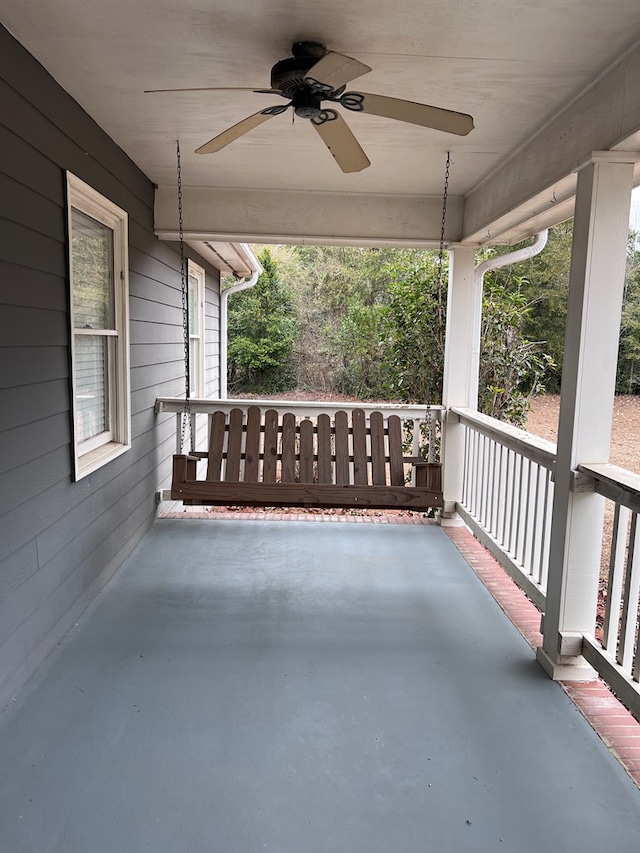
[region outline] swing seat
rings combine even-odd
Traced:
[[[228,414],[218,410],[211,415],[208,451],[174,456],[171,498],[189,505],[220,505],[403,509],[424,510],[443,506],[441,465],[403,454],[402,423],[396,414],[385,419],[381,411],[372,411],[368,418],[362,409],[336,412],[333,418],[326,414],[299,420],[290,412],[280,418],[276,410],[250,406],[245,423],[243,409],[235,408]],[[206,460],[205,479],[198,479],[198,466]],[[406,484],[413,478],[416,485]]]

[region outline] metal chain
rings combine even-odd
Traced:
[[[444,248],[445,229],[449,182],[451,158],[450,157],[450,152],[447,152],[447,156],[445,174],[445,178],[443,194],[443,201],[439,249],[438,264],[438,284],[442,283],[442,275]]]
[[[190,388],[190,333],[188,289],[184,248],[183,202],[180,145],[178,140],[176,145],[178,206],[179,238],[183,324],[184,361],[185,397],[185,403],[182,420],[181,439],[181,449],[184,453],[187,446],[193,451],[193,435],[191,427]],[[189,439],[187,445],[187,434]]]
[[[428,446],[427,461],[432,464],[435,460],[435,426],[433,420],[432,408],[429,403],[427,406],[427,424]]]
[[[440,335],[443,328],[443,302],[442,295],[443,273],[443,264],[446,216],[448,195],[449,182],[451,159],[449,150],[447,156],[445,172],[441,226],[438,261],[438,269],[436,286],[438,298],[438,312]],[[443,349],[443,342],[441,341],[439,346]]]

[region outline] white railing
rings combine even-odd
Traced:
[[[609,523],[605,523],[605,534],[603,542],[603,561],[608,568],[601,584],[599,602],[602,619],[594,617],[596,628],[593,636],[585,636],[583,640],[583,655],[627,706],[636,714],[640,714],[640,655],[638,647],[640,584],[640,530],[638,524],[640,509],[640,476],[610,464],[579,465],[579,471],[591,478],[595,491],[605,497],[612,505]]]
[[[454,408],[452,412],[465,427],[465,451],[462,501],[457,506],[459,514],[477,536],[540,609],[544,610],[545,604],[553,494],[553,475],[556,457],[556,446],[552,443],[470,409]]]
[[[367,415],[375,411],[382,412],[385,426],[387,418],[392,415],[398,415],[404,423],[404,434],[408,452],[415,457],[422,457],[431,462],[438,461],[438,449],[440,442],[439,429],[444,410],[442,406],[415,405],[386,403],[290,401],[282,400],[236,399],[220,400],[202,399],[191,399],[189,407],[191,415],[191,432],[194,437],[192,450],[205,450],[208,442],[210,416],[216,411],[222,411],[228,414],[234,407],[245,411],[251,406],[257,406],[264,410],[271,409],[277,411],[280,416],[292,412],[298,421],[310,418],[315,419],[321,414],[327,414],[333,419],[337,411],[347,411],[357,408],[364,410]],[[176,453],[182,453],[185,402],[183,398],[156,398],[155,413],[172,413],[176,415]]]

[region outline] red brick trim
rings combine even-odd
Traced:
[[[187,507],[179,511],[160,512],[160,519],[183,519],[187,518],[235,520],[300,521],[311,522],[318,521],[340,523],[371,523],[378,524],[413,525],[434,524],[435,520],[421,513],[402,510],[383,510],[331,511],[310,509],[306,510],[297,509],[288,511],[264,509],[257,509],[250,511],[243,509],[218,508],[212,509]]]

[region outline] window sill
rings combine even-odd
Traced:
[[[130,449],[131,445],[114,442],[109,442],[93,450],[88,452],[77,458],[75,480],[77,481],[92,473],[114,459],[120,456]]]

